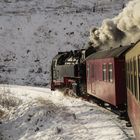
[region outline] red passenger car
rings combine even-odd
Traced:
[[[126,47],[121,47],[103,51],[98,52],[91,55],[86,59],[87,80],[87,93],[94,96],[99,99],[108,103],[116,107],[120,107],[126,103],[126,84],[125,77],[125,53],[128,49],[131,46],[124,46]]]

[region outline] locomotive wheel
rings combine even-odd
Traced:
[[[70,97],[75,96],[75,94],[72,89],[68,88],[67,87],[64,91],[64,96],[72,96]]]
[[[69,90],[69,88],[66,88],[64,91],[64,96],[68,96]]]
[[[98,104],[99,106],[104,107],[105,107],[104,101],[100,101]]]

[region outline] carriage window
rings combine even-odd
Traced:
[[[131,61],[129,59],[129,88],[131,91],[131,82],[132,84],[131,79]]]
[[[128,89],[128,63],[126,62],[125,66],[126,64],[126,83]]]
[[[94,78],[94,64],[92,64],[92,78]]]
[[[129,90],[131,86],[131,81],[130,68],[130,61],[128,61],[128,78]]]
[[[130,89],[133,94],[133,63],[131,59],[130,64]]]
[[[106,64],[103,64],[102,67],[103,79],[103,81],[107,81],[107,68]]]
[[[139,102],[140,100],[140,55],[138,58],[138,80],[139,92]]]
[[[111,62],[108,66],[108,76],[109,82],[113,82],[113,64]]]
[[[128,60],[127,65],[127,83],[128,85],[127,86],[129,90],[133,93],[133,89],[132,91],[133,87],[133,72],[132,65],[132,61]]]
[[[126,62],[126,78],[127,88],[129,88],[129,62]]]
[[[135,56],[133,60],[134,72],[133,74],[134,78],[134,87],[133,85],[134,89],[133,90],[135,91],[133,91],[136,98],[138,99],[137,88],[137,69],[136,60]]]
[[[90,78],[90,66],[91,65],[87,64],[87,79],[89,82]]]

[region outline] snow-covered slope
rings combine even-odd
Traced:
[[[7,95],[11,101],[10,97],[17,100],[17,104],[7,109],[5,116],[2,120],[0,117],[0,139],[3,140],[134,140],[134,135],[132,127],[126,128],[126,121],[118,119],[116,115],[94,104],[78,99],[70,97],[65,97],[61,93],[57,91],[53,92],[46,88],[37,88],[22,86],[12,86],[0,85],[0,96],[4,91],[3,99]]]
[[[58,51],[62,51],[80,48],[83,48],[89,37],[89,31],[92,26],[100,26],[103,19],[107,18],[111,18],[117,15],[122,9],[127,1],[128,0],[66,0],[2,0],[0,3],[0,82],[5,83],[27,85],[42,85],[46,86],[49,81],[51,59],[56,55]]]

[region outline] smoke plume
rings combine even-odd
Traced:
[[[113,47],[117,47],[120,45],[129,45],[130,43],[134,43],[140,39],[140,0],[133,0],[128,3],[127,7],[125,7],[121,13],[117,16],[112,19],[108,19],[104,20],[101,27],[99,28],[93,28],[90,32],[90,40],[93,44],[93,46],[97,47],[104,46]]]

